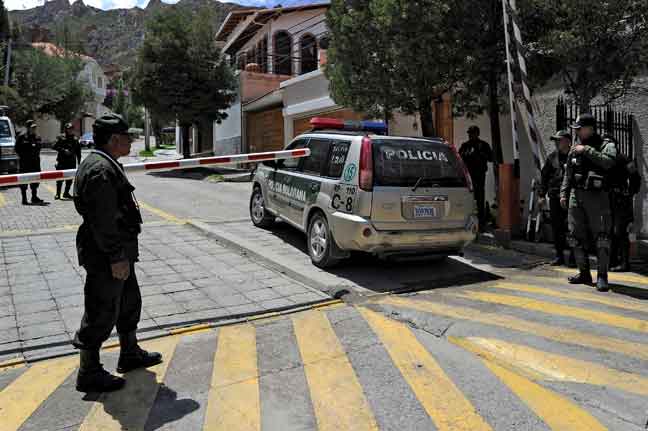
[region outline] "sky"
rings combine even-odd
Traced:
[[[84,0],[85,4],[105,10],[119,8],[130,8],[137,6],[143,8],[147,5],[149,0]],[[308,1],[288,1],[266,0],[229,0],[232,2],[244,5],[270,7],[280,3],[285,6],[294,3],[308,3]],[[43,4],[45,0],[5,0],[4,3],[8,10],[25,9],[32,8]],[[165,3],[176,3],[178,0],[164,0]]]

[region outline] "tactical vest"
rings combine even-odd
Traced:
[[[609,173],[603,168],[597,165],[590,160],[583,154],[576,154],[570,151],[568,162],[570,164],[572,175],[572,183],[576,189],[582,189],[590,191],[602,191],[609,190],[610,186],[609,181]],[[606,146],[612,141],[602,141],[599,146],[590,145],[598,151],[603,151]],[[597,136],[590,139],[592,140],[602,140]],[[590,143],[586,143],[582,145],[587,145]]]

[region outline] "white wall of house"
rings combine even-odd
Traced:
[[[60,122],[53,116],[46,115],[39,118],[36,122],[37,126],[36,131],[37,134],[41,139],[44,143],[51,143],[55,142],[57,138],[60,134]]]
[[[219,124],[214,121],[213,134],[213,140],[214,144],[213,149],[215,155],[227,155],[240,153],[242,150],[241,144],[242,140],[241,109],[241,102],[239,97],[227,111],[228,117]]]

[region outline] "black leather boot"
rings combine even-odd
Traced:
[[[591,273],[589,272],[580,272],[576,275],[572,276],[568,278],[568,282],[571,284],[585,284],[590,285],[592,284],[592,280]]]
[[[113,375],[104,370],[99,360],[99,350],[80,350],[80,365],[77,377],[76,388],[78,392],[112,392],[120,389],[125,385],[125,380],[119,377]]]
[[[140,368],[145,368],[156,365],[162,362],[162,355],[157,352],[148,352],[140,348],[137,342],[135,331],[124,334],[119,334],[120,346],[121,350],[118,362],[117,371],[120,373],[125,373],[132,370]]]
[[[27,194],[26,190],[21,189],[22,201],[22,205],[29,205],[28,199],[27,198]]]
[[[587,255],[582,247],[574,247],[574,254],[579,271],[577,275],[572,276],[567,279],[570,284],[592,284],[592,279],[590,269],[589,260]]]
[[[610,290],[608,282],[608,278],[607,275],[599,275],[597,279],[596,289],[600,292],[606,292]]]
[[[610,257],[610,249],[606,240],[600,240],[598,250],[598,266],[597,270],[598,274],[597,281],[597,290],[601,292],[609,291],[608,278],[608,273]]]

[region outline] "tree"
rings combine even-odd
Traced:
[[[419,113],[424,136],[433,136],[435,132],[432,103],[445,93],[454,89],[462,79],[462,68],[466,55],[461,44],[457,44],[464,29],[457,25],[457,20],[464,12],[467,2],[436,0],[359,0],[353,1],[333,0],[327,16],[331,37],[331,46],[327,71],[336,102],[349,105],[360,112],[382,110],[387,118],[395,108],[408,114]]]
[[[18,124],[24,124],[31,117],[26,104],[22,97],[13,88],[6,86],[0,86],[0,105],[8,106],[9,110],[8,115]]]
[[[7,9],[5,8],[3,0],[0,0],[0,41],[6,41],[10,37],[11,33],[11,27],[9,21]]]
[[[536,33],[537,37],[531,36],[526,43],[529,57],[534,67],[530,72],[536,81],[542,82],[555,75],[561,79],[566,91],[577,103],[582,111],[588,110],[592,99],[600,95],[608,103],[626,95],[636,77],[645,67],[648,56],[648,2],[641,0],[618,0],[614,2],[594,0],[585,4],[578,0],[566,0],[559,2],[551,0],[520,0],[519,7],[522,31]],[[543,24],[542,30],[537,29]]]
[[[122,116],[128,121],[128,100],[124,89],[123,80],[120,79],[117,84],[114,97],[113,97],[111,109],[116,113]]]
[[[189,157],[189,130],[192,125],[215,121],[219,122],[228,115],[224,112],[234,100],[235,82],[232,71],[222,57],[221,52],[212,41],[216,30],[211,14],[207,8],[194,16],[174,6],[170,6],[160,11],[148,24],[143,45],[139,52],[138,59],[131,85],[135,102],[148,108],[154,116],[172,116],[177,119],[182,129],[183,137],[183,152],[185,157]]]
[[[24,102],[26,112],[28,117],[32,118],[38,114],[50,114],[55,116],[62,122],[69,121],[81,112],[91,95],[86,83],[79,80],[79,74],[83,66],[82,61],[76,57],[51,57],[36,49],[26,49],[15,52],[13,62],[14,66],[12,80],[12,86]]]

